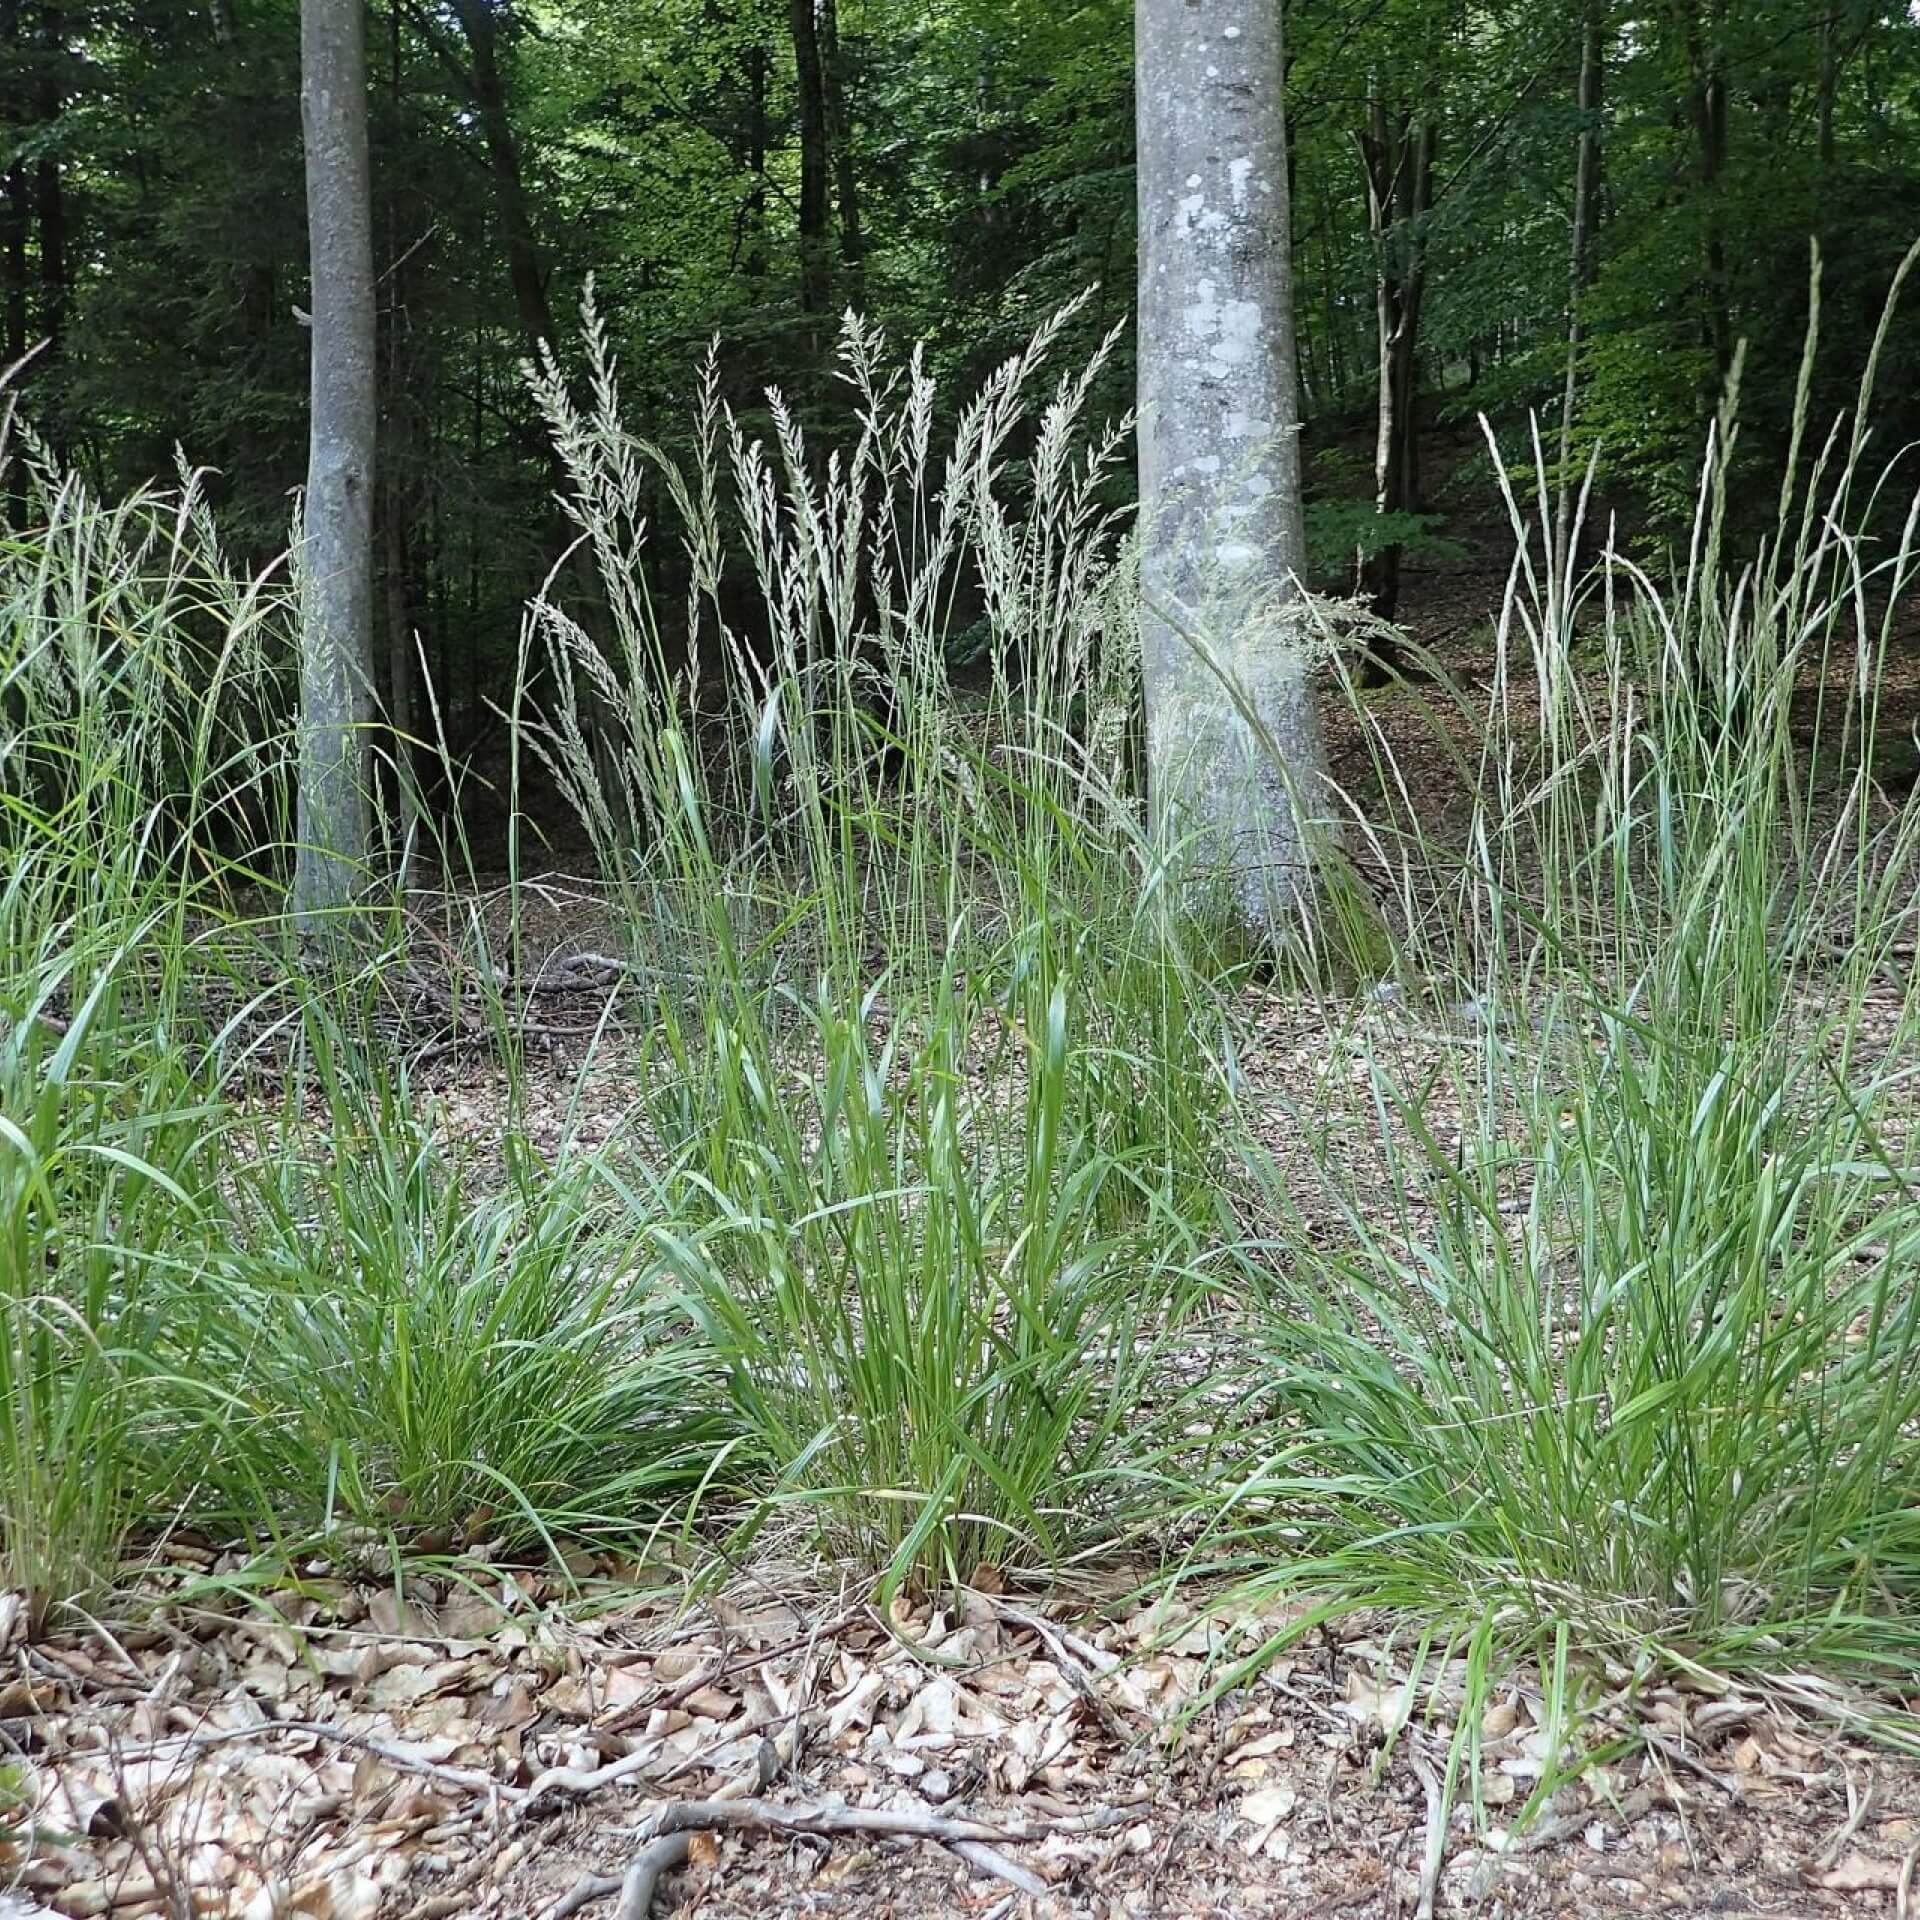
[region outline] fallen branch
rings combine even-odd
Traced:
[[[949,1844],[949,1851],[966,1860],[982,1871],[1032,1896],[1043,1896],[1048,1890],[1045,1881],[992,1846],[980,1841],[957,1841]],[[646,1920],[644,1913],[638,1920]]]
[[[519,1802],[527,1792],[486,1773],[429,1760],[400,1746],[326,1722],[287,1719],[263,1721],[256,1725],[176,1736],[124,1754],[124,1763],[152,1761],[254,1739],[265,1739],[277,1734],[295,1734],[362,1751],[398,1769],[457,1789]]]
[[[1131,1744],[1133,1738],[1110,1700],[1095,1683],[1111,1668],[1101,1666],[1095,1649],[1052,1625],[1046,1619],[990,1595],[987,1604],[1005,1621],[1033,1632],[1047,1649],[1057,1669],[1111,1738],[1122,1747]]]
[[[811,1649],[822,1640],[830,1640],[863,1617],[860,1609],[850,1610],[807,1632],[773,1646],[725,1660],[712,1668],[702,1664],[662,1695],[644,1698],[597,1725],[597,1731],[607,1734],[624,1733],[644,1724],[657,1709],[679,1707],[699,1689],[743,1671],[753,1670],[792,1653]]]
[[[1638,1737],[1652,1750],[1711,1784],[1736,1805],[1744,1805],[1745,1795],[1739,1782],[1719,1773],[1682,1746],[1644,1726],[1637,1729]]]
[[[588,952],[550,960],[535,978],[524,983],[524,990],[529,996],[558,995],[617,988],[627,976],[629,970],[625,962],[604,954]]]
[[[691,1833],[664,1835],[645,1846],[625,1875],[620,1887],[621,1897],[615,1920],[649,1920],[656,1886],[664,1874],[685,1864],[691,1854]]]
[[[1432,1764],[1416,1747],[1409,1747],[1409,1759],[1426,1797],[1427,1825],[1415,1912],[1416,1920],[1433,1920],[1441,1874],[1444,1866],[1447,1829],[1447,1799],[1441,1782]]]
[[[642,1772],[661,1757],[662,1744],[657,1738],[617,1760],[590,1771],[561,1766],[548,1768],[536,1777],[520,1798],[518,1810],[522,1817],[530,1817],[548,1796],[553,1794],[586,1795]]]
[[[784,1806],[761,1800],[675,1802],[662,1807],[645,1823],[652,1836],[623,1874],[585,1877],[560,1900],[547,1920],[568,1920],[594,1901],[618,1893],[622,1897],[615,1920],[646,1920],[659,1879],[687,1859],[687,1836],[700,1831],[747,1830],[822,1837],[849,1834],[931,1841],[1026,1894],[1044,1894],[1047,1882],[1000,1851],[1002,1845],[1032,1843],[1062,1832],[1085,1831],[1126,1818],[1133,1808],[1115,1808],[1034,1826],[1008,1827],[939,1815],[879,1809]]]

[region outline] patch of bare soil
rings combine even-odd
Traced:
[[[1461,1669],[1429,1663],[1414,1681],[1381,1627],[1315,1638],[1214,1702],[1205,1697],[1221,1658],[1270,1634],[1276,1615],[1099,1610],[969,1589],[949,1611],[899,1605],[890,1619],[796,1571],[699,1602],[613,1595],[605,1564],[564,1575],[473,1560],[455,1577],[379,1586],[318,1578],[241,1611],[155,1611],[148,1624],[10,1645],[0,1718],[13,1759],[6,1915],[220,1915],[350,1920],[379,1916],[858,1916],[858,1920],[1174,1916],[1656,1913],[1790,1915],[1909,1912],[1920,1845],[1920,1766],[1848,1743],[1753,1698],[1661,1688],[1618,1708],[1646,1737],[1639,1756],[1592,1769],[1518,1822],[1558,1744],[1538,1688],[1522,1677],[1484,1715],[1480,1801],[1439,1817]]]

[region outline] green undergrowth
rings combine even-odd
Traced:
[[[371,867],[363,928],[321,963],[281,927],[293,753],[287,596],[224,560],[191,481],[110,507],[32,457],[34,525],[0,546],[0,1540],[37,1623],[102,1600],[171,1528],[241,1546],[259,1568],[618,1546],[669,1530],[715,1570],[796,1543],[892,1591],[1077,1576],[1256,1586],[1310,1620],[1387,1608],[1417,1662],[1465,1663],[1469,1704],[1535,1660],[1564,1721],[1661,1675],[1770,1688],[1904,1738],[1893,1704],[1920,1659],[1913,928],[1917,814],[1874,779],[1883,678],[1913,549],[1855,539],[1900,484],[1853,421],[1797,448],[1772,540],[1739,556],[1723,540],[1722,451],[1708,461],[1693,547],[1658,576],[1618,555],[1576,580],[1555,574],[1546,481],[1506,486],[1517,555],[1485,689],[1427,681],[1351,707],[1373,761],[1368,795],[1328,792],[1324,938],[1273,970],[1207,909],[1218,893],[1140,804],[1131,556],[1108,486],[1126,437],[1082,418],[1094,370],[1049,373],[1050,328],[945,427],[929,380],[857,325],[844,342],[850,432],[826,452],[775,406],[763,446],[705,389],[684,467],[626,431],[607,345],[591,322],[584,378],[537,378],[599,594],[591,628],[570,616],[558,576],[531,604],[515,698],[511,916],[496,946],[477,911],[451,938],[469,1031],[485,1041],[484,1137],[453,1123],[398,1012],[446,961]],[[520,784],[538,756],[589,835],[628,980],[548,1129],[519,995],[546,956],[528,950]],[[1277,1074],[1262,1021],[1276,1000],[1310,1027],[1306,1068]],[[678,541],[687,603],[655,603],[650,545]],[[726,616],[743,572],[759,584],[751,632]],[[1445,768],[1457,814],[1425,793],[1421,766]]]
[[[1001,497],[1006,450],[1043,375],[1052,328],[986,385],[935,460],[935,392],[917,362],[889,373],[877,338],[854,326],[843,355],[859,425],[852,447],[823,458],[778,408],[772,446],[746,440],[709,394],[686,472],[621,429],[615,373],[595,332],[586,411],[552,371],[539,386],[602,577],[643,584],[648,555],[622,504],[655,490],[676,501],[695,588],[680,620],[694,654],[675,672],[655,607],[639,585],[614,599],[617,645],[605,650],[549,602],[529,622],[526,678],[550,690],[524,726],[593,837],[639,979],[656,981],[642,1130],[656,1151],[632,1176],[637,1217],[682,1223],[654,1229],[728,1377],[731,1408],[766,1473],[746,1526],[794,1525],[884,1577],[953,1583],[985,1565],[1043,1575],[1153,1529],[1129,1497],[1126,1465],[1166,1373],[1160,1352],[1210,1286],[1226,1156],[1223,968],[1205,930],[1183,906],[1175,861],[1147,835],[1127,780],[1135,662],[1123,543],[1101,496],[1119,434],[1080,435],[1093,368],[1050,383],[1024,503]],[[947,677],[961,587],[985,600],[990,683],[964,700]],[[719,585],[729,551],[754,568],[773,625],[752,643],[726,625]],[[694,754],[705,703],[736,720],[737,753]],[[585,688],[619,752],[593,751]]]
[[[1545,481],[1532,519],[1508,493],[1518,551],[1485,708],[1462,701],[1436,752],[1471,755],[1471,809],[1451,835],[1426,821],[1376,732],[1378,801],[1363,832],[1405,930],[1392,1010],[1347,1028],[1351,1129],[1315,1135],[1310,1102],[1282,1103],[1300,1151],[1276,1157],[1244,1135],[1263,1288],[1244,1386],[1264,1417],[1233,1434],[1188,1498],[1200,1534],[1186,1567],[1297,1597],[1305,1617],[1383,1606],[1442,1644],[1477,1646],[1465,1729],[1516,1657],[1554,1675],[1564,1715],[1665,1679],[1750,1686],[1920,1746],[1920,1729],[1898,1705],[1920,1665],[1920,1165],[1914,1160],[1918,810],[1875,780],[1883,684],[1898,614],[1915,585],[1914,514],[1897,541],[1872,545],[1846,532],[1901,479],[1868,464],[1865,429],[1849,420],[1787,476],[1776,535],[1742,561],[1722,550],[1722,463],[1709,462],[1693,546],[1668,586],[1621,559],[1585,580],[1556,578]],[[1567,640],[1577,625],[1597,643],[1599,667],[1576,670]]]

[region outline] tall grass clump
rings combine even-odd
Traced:
[[[725,1444],[703,1348],[668,1275],[584,1153],[547,1166],[511,1120],[525,1105],[511,1009],[483,954],[472,1022],[500,1045],[511,1123],[486,1165],[433,1136],[435,1117],[392,1052],[394,979],[409,962],[398,898],[370,883],[351,964],[309,978],[282,914],[296,757],[286,700],[292,610],[275,574],[237,575],[220,549],[194,475],[105,505],[26,437],[10,474],[29,506],[24,529],[0,535],[0,1552],[6,1584],[27,1594],[34,1625],[111,1589],[142,1545],[182,1521],[258,1543],[270,1565],[348,1537],[412,1549],[487,1513],[489,1536],[533,1544],[645,1527],[711,1469]]]
[[[105,506],[30,443],[0,450],[33,510],[29,529],[0,536],[0,1323],[0,1541],[8,1584],[26,1592],[35,1616],[110,1579],[123,1530],[165,1508],[179,1487],[154,1414],[165,1350],[180,1335],[170,1279],[204,1236],[225,1114],[219,1097],[197,1077],[195,1033],[203,1030],[237,869],[250,850],[263,757],[231,716],[260,704],[267,670],[258,641],[268,594],[227,574],[191,474],[173,497],[151,491]]]
[[[197,1285],[220,1309],[202,1350],[195,1418],[215,1440],[199,1506],[268,1549],[323,1547],[341,1535],[427,1550],[479,1533],[518,1546],[634,1536],[706,1477],[726,1442],[711,1367],[665,1268],[588,1151],[549,1164],[515,1153],[502,1170],[436,1135],[435,1105],[407,1082],[340,1047],[335,1036],[313,1078],[327,1109],[324,1126],[296,1130],[269,1116],[259,1148],[234,1166],[222,1234]]]
[[[1218,978],[1130,792],[1137,659],[1121,527],[1106,502],[1124,430],[1083,431],[1093,367],[1059,380],[1032,420],[1027,406],[1064,315],[1003,367],[948,429],[919,358],[889,374],[878,335],[850,321],[840,363],[852,415],[850,447],[822,454],[775,394],[765,442],[721,405],[709,374],[685,465],[625,431],[604,338],[590,321],[586,404],[549,364],[535,384],[573,483],[573,508],[604,593],[601,638],[544,599],[529,624],[520,737],[545,758],[588,831],[653,1012],[635,1203],[677,1226],[659,1233],[732,1376],[735,1408],[777,1483],[759,1518],[793,1512],[888,1576],[964,1577],[978,1562],[1052,1564],[1125,1532],[1115,1489],[1167,1314],[1194,1289],[1223,1148]],[[679,521],[686,604],[669,615],[652,598],[642,502],[658,493]],[[964,633],[985,647],[970,688],[949,669]],[[747,616],[725,583],[752,579]],[[1008,481],[1017,438],[1025,449],[1022,485]]]
[[[1462,774],[1458,832],[1445,833],[1383,744],[1365,836],[1405,910],[1402,1011],[1356,1023],[1348,1041],[1362,1096],[1340,1141],[1302,1136],[1291,1182],[1269,1156],[1249,1156],[1264,1197],[1264,1440],[1193,1497],[1208,1538],[1196,1557],[1341,1606],[1383,1603],[1469,1627],[1511,1652],[1560,1644],[1598,1686],[1676,1670],[1744,1679],[1859,1714],[1920,1658],[1920,1203],[1912,1131],[1920,999],[1912,962],[1919,807],[1886,801],[1875,778],[1877,705],[1894,626],[1915,582],[1915,507],[1897,512],[1898,464],[1868,465],[1869,371],[1857,414],[1785,475],[1776,528],[1741,558],[1725,529],[1731,411],[1709,449],[1693,542],[1667,585],[1615,550],[1584,580],[1557,578],[1543,464],[1536,519],[1506,489],[1519,545],[1486,709],[1464,699],[1436,738]]]

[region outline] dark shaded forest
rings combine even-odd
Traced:
[[[380,366],[378,543],[383,677],[407,672],[417,634],[457,750],[483,743],[529,592],[564,542],[555,462],[522,373],[545,342],[572,368],[588,279],[622,360],[628,418],[669,447],[684,438],[702,354],[717,341],[720,395],[755,426],[775,385],[805,423],[836,418],[835,342],[847,306],[926,351],[949,390],[968,391],[1051,310],[1090,287],[1068,348],[1085,354],[1131,302],[1135,237],[1131,9],[1115,0],[783,5],[765,0],[380,0],[369,17],[370,106]],[[1807,310],[1809,239],[1825,253],[1818,418],[1851,393],[1896,259],[1920,226],[1920,27],[1899,0],[1665,0],[1642,9],[1599,0],[1559,9],[1404,0],[1292,0],[1285,21],[1300,384],[1309,458],[1308,531],[1319,582],[1397,612],[1400,555],[1446,556],[1450,512],[1490,491],[1485,458],[1423,460],[1423,442],[1484,412],[1518,440],[1537,409],[1554,466],[1599,454],[1601,496],[1655,540],[1685,522],[1701,437],[1739,366],[1742,462],[1760,473],[1785,443]],[[228,541],[262,565],[283,547],[304,467],[307,294],[294,0],[4,0],[3,360],[46,342],[21,385],[37,431],[108,493],[172,472],[177,453],[206,468]],[[1878,436],[1889,445],[1912,432],[1920,348],[1906,327],[1887,346]],[[1120,415],[1133,401],[1126,346],[1108,362],[1095,410]]]

